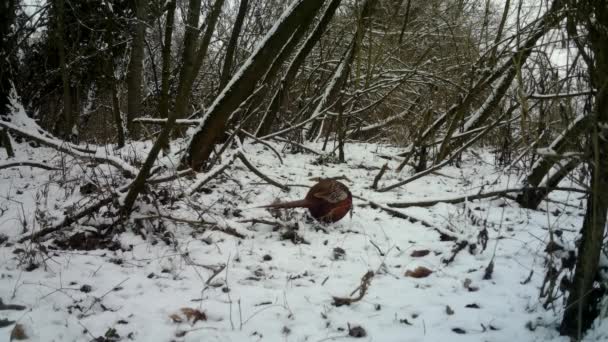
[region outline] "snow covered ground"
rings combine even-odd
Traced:
[[[79,250],[57,248],[53,239],[37,244],[15,242],[25,233],[59,221],[72,206],[82,204],[87,181],[103,185],[102,192],[121,187],[121,180],[110,167],[84,163],[43,147],[35,149],[23,144],[17,146],[18,157],[65,168],[62,172],[23,167],[0,170],[0,230],[9,240],[0,243],[0,297],[5,304],[25,305],[25,310],[0,310],[0,318],[19,322],[32,341],[326,341],[356,339],[368,341],[568,341],[556,332],[561,316],[562,298],[556,301],[557,310],[544,310],[539,295],[545,272],[546,248],[551,231],[561,231],[563,244],[571,249],[584,212],[582,195],[556,191],[550,198],[562,203],[543,202],[539,211],[524,210],[508,199],[489,199],[464,203],[398,209],[409,216],[430,223],[435,228],[393,216],[356,199],[353,215],[327,227],[311,221],[303,209],[287,211],[276,218],[267,210],[255,207],[275,201],[302,198],[308,189],[295,186],[286,192],[265,183],[236,160],[224,174],[205,185],[203,191],[187,197],[184,193],[194,180],[182,179],[155,188],[164,197],[143,205],[134,224],[113,227],[126,230],[107,249]],[[315,184],[310,178],[343,176],[353,194],[381,204],[450,197],[522,185],[518,176],[494,168],[491,155],[483,151],[465,155],[461,168],[449,167],[395,190],[379,194],[369,188],[386,155],[394,155],[400,150],[382,145],[347,144],[347,164],[319,163],[314,155],[281,153],[284,164],[266,146],[245,144],[245,156],[267,175],[284,184]],[[219,231],[169,219],[141,219],[160,214],[153,204],[163,201],[161,214],[196,221],[198,213],[247,235],[243,240]],[[457,241],[442,241],[438,229],[473,244],[484,227],[490,235],[485,251],[480,243],[453,254]],[[361,301],[335,307],[333,297],[358,297],[362,278],[370,269],[374,273]],[[599,321],[586,340],[608,340],[608,326]],[[142,157],[150,143],[127,147],[121,152],[124,158]],[[101,209],[96,220],[70,229],[69,234],[92,229],[95,222],[110,222]],[[404,275],[422,265],[433,273],[421,279]],[[242,222],[253,219],[286,222],[279,227],[261,223]],[[0,341],[8,341],[13,325],[0,329]],[[382,180],[386,185],[398,180],[400,176],[389,171]],[[494,255],[494,269],[490,280],[484,280],[484,273]],[[295,228],[300,240],[289,240],[289,228]]]

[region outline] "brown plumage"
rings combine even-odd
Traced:
[[[340,182],[332,179],[324,179],[311,187],[304,199],[295,201],[272,204],[264,206],[266,208],[298,208],[296,207],[308,208],[311,216],[320,221],[326,223],[331,223],[336,222],[343,218],[352,208],[352,195],[347,186]]]

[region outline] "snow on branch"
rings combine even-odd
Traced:
[[[19,167],[26,166],[39,168],[47,170],[60,170],[57,168],[53,167],[46,164],[29,161],[10,161],[12,162],[0,163],[0,169],[5,169],[15,167]]]

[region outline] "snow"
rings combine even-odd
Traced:
[[[51,240],[43,242],[48,254],[13,254],[15,246],[31,252],[40,248],[35,244],[0,245],[0,298],[6,303],[26,305],[27,311],[2,311],[2,317],[20,322],[33,341],[88,341],[105,334],[111,328],[126,341],[326,341],[348,338],[348,325],[363,327],[367,334],[363,341],[484,341],[568,341],[556,332],[563,308],[558,304],[555,311],[544,309],[538,297],[544,274],[545,247],[551,230],[562,229],[566,246],[572,246],[584,212],[578,197],[564,192],[551,193],[552,199],[569,204],[542,203],[546,211],[523,210],[510,200],[494,199],[395,210],[424,221],[460,239],[474,242],[484,225],[471,218],[471,214],[486,222],[490,237],[486,251],[461,251],[448,266],[442,261],[450,257],[455,243],[441,240],[436,229],[391,216],[356,199],[353,216],[328,227],[309,221],[304,210],[285,211],[277,218],[258,206],[280,200],[303,198],[307,188],[294,186],[287,192],[261,182],[237,160],[221,175],[204,184],[208,191],[187,193],[205,175],[193,179],[183,178],[162,185],[175,195],[184,194],[170,206],[169,215],[181,219],[215,223],[219,229],[230,227],[246,235],[245,239],[169,220],[163,221],[171,237],[166,241],[153,234],[139,235],[134,224],[116,238],[122,248],[114,251],[102,249],[88,251],[55,249]],[[244,144],[241,148],[252,163],[270,177],[284,184],[313,184],[312,177],[345,176],[353,194],[380,204],[442,198],[519,186],[514,177],[490,166],[492,156],[485,151],[464,155],[463,168],[445,167],[440,173],[421,178],[394,192],[372,193],[368,188],[380,165],[387,161],[380,155],[396,155],[401,150],[384,145],[348,144],[346,148],[347,164],[315,164],[316,156],[283,153],[284,164],[279,167],[274,153],[260,144]],[[69,165],[65,172],[24,167],[3,170],[0,174],[0,230],[13,244],[23,233],[23,226],[36,230],[61,219],[65,210],[86,199],[77,188],[103,166],[83,170],[79,162],[45,147],[33,149],[25,144],[15,144],[16,155],[58,166]],[[347,297],[358,287],[362,276],[369,270],[375,272],[368,290],[361,301],[341,307],[332,306],[332,296]],[[276,231],[271,225],[243,222],[250,219],[283,220],[286,225],[298,227],[297,233],[309,243],[298,244],[281,239],[282,230]],[[206,314],[207,321],[175,323],[171,317],[183,308],[197,309]],[[586,340],[608,339],[608,326],[598,323]],[[405,277],[405,272],[423,265],[434,272],[426,278]],[[492,280],[481,279],[495,249],[495,267]],[[158,214],[153,207],[140,202],[139,218]],[[41,262],[40,267],[27,272],[28,256]],[[0,329],[0,340],[8,342],[11,327]],[[96,230],[88,224],[75,226],[72,231]],[[431,254],[413,258],[412,251],[429,250]],[[344,257],[333,258],[337,246],[345,251]],[[392,182],[399,176],[389,172],[383,181]],[[150,147],[140,145],[131,147],[141,153]],[[465,335],[454,332],[456,328],[465,330]],[[151,232],[157,224],[145,226]],[[73,181],[60,183],[64,176]],[[533,270],[531,281],[524,282]],[[562,214],[552,215],[557,208]]]

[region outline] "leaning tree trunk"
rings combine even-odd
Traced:
[[[202,61],[206,54],[208,46],[223,4],[225,0],[216,0],[212,9],[207,18],[207,28],[201,40],[199,49],[195,52],[196,46],[195,42],[198,35],[197,29],[198,25],[198,17],[200,10],[200,0],[191,0],[188,15],[188,27],[184,42],[183,62],[180,74],[180,81],[178,89],[178,99],[174,110],[168,116],[167,123],[164,125],[162,130],[147,156],[145,161],[139,172],[130,187],[123,204],[122,211],[123,215],[130,215],[138,195],[143,191],[147,179],[161,149],[167,146],[170,134],[178,117],[182,116],[185,111],[192,84],[200,68]]]
[[[601,299],[601,292],[594,284],[598,281],[599,262],[604,236],[608,211],[608,52],[606,48],[608,41],[608,0],[587,0],[583,1],[569,1],[573,24],[585,26],[588,31],[589,47],[594,56],[586,60],[593,62],[587,65],[591,75],[591,86],[597,90],[590,139],[593,158],[588,162],[591,170],[590,194],[587,201],[587,208],[582,229],[582,236],[578,251],[577,263],[564,314],[560,329],[561,333],[580,340],[582,335],[586,331],[597,316],[599,310],[598,306]],[[569,32],[575,40],[581,39],[576,32]]]
[[[182,162],[182,167],[190,167],[195,170],[201,170],[207,161],[213,149],[213,145],[218,138],[225,133],[227,119],[253,91],[257,83],[263,76],[268,68],[268,62],[288,41],[297,28],[313,20],[317,12],[323,4],[324,0],[297,0],[288,8],[255,51],[243,65],[239,71],[217,97],[206,112],[190,142]]]
[[[269,134],[273,123],[276,118],[279,111],[285,108],[288,97],[289,90],[301,66],[310,52],[319,40],[331,21],[341,1],[342,0],[332,0],[324,12],[320,20],[297,53],[287,68],[285,74],[281,80],[278,88],[275,92],[269,104],[255,133],[257,137],[260,137]]]
[[[533,164],[532,169],[526,179],[526,188],[522,193],[517,196],[517,201],[522,207],[530,209],[535,209],[546,196],[550,190],[545,188],[538,189],[538,187],[557,161],[555,157],[551,156],[540,156],[542,157]],[[551,144],[549,147],[552,151],[558,154],[564,153],[568,147],[573,146],[572,142],[577,140],[585,132],[589,130],[590,115],[581,115],[574,120]]]
[[[562,9],[562,4],[561,0],[556,0],[550,9],[539,22],[535,32],[526,40],[506,65],[509,65],[503,72],[494,89],[491,83],[487,83],[491,90],[489,95],[484,102],[471,116],[467,121],[463,123],[463,133],[477,128],[483,125],[486,121],[496,109],[506,94],[513,81],[517,75],[519,66],[523,65],[532,52],[538,40],[561,21],[562,15],[558,12]],[[438,163],[445,159],[452,151],[458,149],[465,141],[465,139],[451,139],[457,128],[461,123],[466,111],[467,107],[460,106],[451,117],[451,120],[443,142],[440,147],[434,163]]]
[[[366,29],[371,25],[371,17],[377,0],[366,0],[362,8],[357,21],[357,27],[354,35],[348,49],[344,54],[340,62],[334,71],[332,77],[325,88],[322,96],[309,118],[319,116],[324,108],[327,109],[333,105],[345,84],[350,71],[351,65],[358,51]],[[323,119],[317,119],[306,126],[304,130],[308,140],[312,141],[316,140],[316,137],[322,133]]]
[[[127,104],[127,126],[128,130],[132,135],[133,125],[133,120],[140,115],[142,106],[142,90],[143,68],[146,23],[148,8],[148,0],[137,0],[135,4],[136,10],[136,15],[134,20],[131,49],[129,64],[126,78],[128,95]]]

